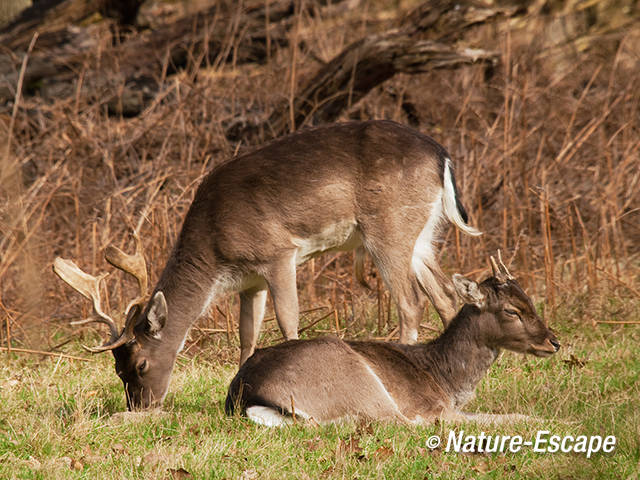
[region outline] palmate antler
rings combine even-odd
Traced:
[[[146,293],[148,282],[146,263],[143,256],[141,242],[138,236],[134,235],[136,243],[136,252],[133,256],[123,252],[116,247],[110,245],[105,251],[105,257],[108,262],[117,268],[129,273],[137,279],[141,294],[129,303],[126,310],[127,316],[123,330],[120,332],[116,323],[112,317],[104,312],[101,305],[100,284],[108,274],[104,273],[96,277],[84,272],[72,261],[57,257],[53,263],[53,271],[66,283],[86,298],[92,300],[95,315],[85,320],[71,322],[74,326],[94,322],[104,323],[110,328],[110,340],[98,347],[83,347],[92,352],[96,353],[115,349],[134,338],[134,328],[141,309],[140,303]]]
[[[147,268],[143,253],[142,244],[138,235],[134,233],[133,236],[136,243],[136,252],[132,255],[127,254],[113,245],[109,245],[105,250],[104,254],[106,261],[115,267],[128,273],[135,277],[138,283],[140,294],[129,303],[126,310],[128,313],[132,306],[142,301],[147,292],[148,286]]]
[[[508,280],[515,280],[515,277],[512,276],[503,262],[500,249],[499,248],[497,252],[498,256],[498,264],[494,257],[490,255],[490,260],[492,268],[493,275],[499,282],[504,283]]]

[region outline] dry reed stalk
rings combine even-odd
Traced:
[[[640,321],[602,321],[596,320],[595,323],[598,324],[604,324],[623,325],[631,325],[640,324]]]
[[[637,206],[640,181],[637,163],[640,94],[634,86],[640,81],[638,71],[625,67],[621,41],[615,59],[598,45],[574,58],[580,66],[560,75],[518,32],[518,27],[509,26],[513,31],[499,44],[506,67],[496,69],[490,79],[479,67],[452,76],[433,73],[418,77],[397,77],[387,82],[398,92],[411,92],[411,102],[421,114],[419,129],[432,134],[463,161],[463,199],[476,226],[486,234],[474,240],[451,232],[445,240],[444,252],[454,250],[442,267],[474,272],[486,254],[501,246],[517,250],[516,270],[533,294],[550,288],[558,304],[559,295],[582,289],[585,276],[589,293],[621,286],[600,269],[637,289],[631,280],[637,260]],[[47,178],[38,194],[30,188],[31,200],[25,200],[29,228],[44,213],[39,235],[30,239],[42,247],[42,265],[59,252],[79,254],[77,260],[99,270],[99,250],[111,240],[127,238],[127,220],[135,228],[149,191],[162,184],[144,219],[145,245],[154,261],[149,275],[156,276],[180,228],[180,223],[197,184],[208,169],[240,147],[224,137],[223,122],[251,111],[262,116],[283,98],[291,98],[291,81],[281,82],[282,74],[296,82],[315,69],[314,58],[329,59],[354,40],[371,32],[378,6],[367,5],[372,17],[362,11],[351,11],[350,21],[362,27],[342,31],[319,16],[291,18],[300,23],[297,58],[293,63],[291,44],[274,54],[268,49],[267,65],[242,66],[231,62],[245,34],[240,26],[242,2],[223,27],[226,35],[220,55],[211,63],[217,77],[211,82],[204,73],[194,84],[195,66],[204,58],[188,45],[193,58],[187,73],[167,78],[169,59],[166,55],[160,81],[165,87],[138,119],[112,119],[99,109],[100,93],[89,93],[90,74],[79,72],[72,100],[51,105],[35,102],[17,112],[13,145],[23,167],[34,158],[38,178]],[[383,331],[391,320],[391,298],[381,287],[374,298],[343,284],[351,266],[345,256],[328,255],[300,272],[301,305],[328,304],[346,319],[377,310],[378,318],[371,328]],[[5,304],[15,310],[11,324],[13,341],[21,340],[25,310],[13,306],[22,294],[14,283],[16,268],[10,261],[21,246],[0,238],[0,293]],[[399,96],[390,97],[388,88],[372,91],[340,119],[393,118],[406,123]],[[54,286],[47,287],[43,308],[72,309]],[[124,304],[125,284],[114,279],[109,285],[113,303]],[[60,178],[62,187],[43,208],[43,198]],[[546,201],[535,196],[538,184],[549,189]],[[267,37],[272,33],[275,22],[266,15]],[[58,161],[68,172],[48,173]],[[348,321],[344,326],[350,336],[358,334]],[[220,20],[214,18],[204,29],[216,28]],[[494,190],[498,177],[503,177],[502,191]],[[105,35],[98,48],[111,48]],[[211,320],[216,328],[220,314],[215,310]],[[571,273],[573,281],[562,282]]]
[[[270,8],[269,10],[270,0],[265,0],[265,22],[266,44],[266,59],[267,67],[270,67],[272,62],[271,57],[271,39]]]
[[[35,354],[63,358],[84,361],[95,361],[91,358],[79,357],[62,353],[28,349],[20,348],[12,347],[14,348],[2,347],[0,345],[0,351],[5,351],[8,353],[22,353]]]
[[[7,185],[9,192],[9,202],[10,204],[12,193],[16,198],[17,208],[13,211],[11,216],[22,223],[22,233],[26,238],[28,232],[25,217],[24,205],[22,205],[23,187],[23,180],[22,173],[18,165],[14,166],[14,161],[10,158],[11,154],[11,149],[16,119],[21,102],[24,78],[30,54],[31,54],[38,38],[38,34],[36,31],[32,38],[26,53],[23,58],[19,73],[14,102],[7,132],[4,156],[4,165],[0,164],[0,176]],[[11,328],[9,316],[7,315],[6,322],[7,348],[11,349]],[[0,268],[0,270],[6,270],[11,262],[7,262],[4,269]],[[25,277],[29,274],[28,268],[24,273]],[[27,240],[25,238],[21,244],[26,245]],[[0,278],[4,277],[4,272],[0,272]],[[1,267],[4,262],[0,262]]]
[[[4,311],[5,315],[5,323],[6,339],[5,339],[7,347],[7,351],[10,352],[11,350],[11,317],[9,313],[5,307],[2,303],[0,298],[0,307]]]
[[[233,324],[231,314],[230,302],[227,298],[225,302],[226,308],[226,313],[225,317],[226,321],[226,326],[227,334],[226,332],[227,341],[228,345],[231,345],[231,339],[233,331]]]
[[[571,256],[573,260],[573,278],[574,282],[572,286],[572,290],[577,289],[580,281],[577,258],[578,257],[577,248],[574,232],[574,224],[573,215],[570,204],[567,208],[567,213],[566,217],[568,220],[568,231],[570,236],[571,250]]]
[[[384,339],[385,342],[387,342],[391,341],[398,332],[399,331],[399,327],[397,325]]]
[[[510,109],[511,99],[512,72],[511,55],[511,31],[508,29],[505,41],[506,45],[505,47],[504,72],[505,81],[504,90],[504,107],[503,136],[502,179],[503,183],[502,192],[502,247],[503,251],[507,251],[508,223],[507,215],[508,195],[508,186],[510,183],[509,166],[510,162],[508,153],[510,149],[510,122],[512,109]]]
[[[314,307],[302,310],[298,313],[301,315],[314,312],[326,309],[331,307],[323,304],[322,306]],[[272,316],[266,317],[263,321],[263,323],[272,322],[276,320],[276,316],[274,315],[270,315]]]
[[[386,303],[386,325],[389,325],[391,322],[391,296],[390,292],[385,291]]]
[[[295,99],[297,80],[297,69],[296,69],[298,58],[298,43],[300,28],[302,0],[294,0],[294,11],[295,23],[291,45],[291,59],[289,83],[289,131],[293,133],[296,129],[296,124],[295,119],[296,115],[295,104]]]
[[[313,304],[316,302],[315,285],[315,258],[312,258],[309,262],[309,275],[310,279],[307,284],[308,293],[309,297],[309,301]]]
[[[305,327],[301,328],[298,330],[298,334],[301,334],[323,320],[324,320],[332,315],[335,315],[335,311],[330,311],[317,319],[311,322],[307,325]]]
[[[603,273],[612,281],[622,286],[628,290],[632,293],[637,297],[640,298],[640,290],[631,286],[626,282],[625,282],[617,276],[610,273],[610,272],[603,268],[596,266],[595,269]]]
[[[551,230],[551,222],[549,210],[549,202],[547,190],[545,188],[543,195],[543,218],[542,224],[544,227],[543,233],[544,237],[545,257],[546,285],[547,283],[546,291],[548,295],[548,303],[552,312],[555,308],[555,275],[554,271],[556,262],[554,257]],[[543,185],[544,181],[544,173],[543,176]]]
[[[587,276],[590,288],[595,290],[597,283],[597,276],[592,259],[591,247],[588,240],[589,236],[579,211],[578,207],[574,205],[574,210],[582,231],[583,243],[583,247],[587,269]]]

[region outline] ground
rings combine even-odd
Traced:
[[[299,424],[273,430],[253,424],[243,417],[225,417],[223,406],[227,385],[236,371],[232,358],[238,351],[223,338],[214,338],[197,353],[180,357],[163,410],[145,414],[126,414],[124,396],[109,353],[90,357],[90,361],[38,357],[13,354],[6,356],[0,371],[0,478],[421,478],[637,478],[640,467],[640,414],[636,404],[640,394],[640,331],[635,325],[592,325],[559,318],[553,322],[563,347],[558,354],[546,360],[504,352],[480,385],[468,412],[523,413],[544,419],[539,422],[496,427],[480,427],[474,424],[413,426],[368,422],[351,422],[327,426]],[[588,459],[584,453],[533,453],[530,447],[516,453],[492,454],[446,452],[446,441],[452,429],[456,434],[521,435],[524,440],[534,439],[537,431],[545,430],[558,435],[616,436],[616,448],[611,454],[597,453]],[[434,451],[428,448],[427,439],[435,434],[443,441]]]

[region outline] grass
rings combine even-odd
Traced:
[[[519,425],[487,429],[487,433],[520,434],[530,439],[540,427],[558,434],[617,435],[618,445],[610,455],[536,454],[530,451],[503,455],[458,454],[425,448],[430,435],[446,435],[452,426],[411,427],[388,424],[349,423],[323,427],[298,425],[272,431],[223,414],[222,405],[238,354],[237,345],[228,346],[223,335],[209,335],[205,327],[234,329],[238,302],[225,303],[193,334],[194,344],[179,360],[163,412],[151,415],[126,416],[124,395],[109,354],[94,356],[88,361],[0,352],[0,478],[314,478],[318,477],[465,478],[638,478],[640,454],[638,326],[592,325],[597,320],[639,321],[638,164],[640,121],[640,72],[637,47],[640,21],[616,30],[613,17],[630,14],[616,2],[604,1],[546,12],[545,2],[533,2],[528,17],[470,31],[464,43],[501,52],[500,64],[490,71],[481,66],[394,76],[339,117],[339,121],[382,118],[411,123],[446,146],[456,164],[458,185],[474,225],[486,234],[478,238],[456,237],[451,229],[444,233],[441,261],[446,270],[476,275],[486,267],[485,258],[501,247],[531,296],[545,301],[545,310],[554,311],[563,350],[547,361],[505,353],[480,385],[469,411],[528,414],[548,419],[540,425]],[[383,1],[337,16],[317,15],[299,18],[304,43],[298,50],[283,46],[265,65],[221,65],[195,75],[181,74],[167,78],[167,94],[133,120],[105,115],[84,71],[78,73],[72,99],[24,96],[15,111],[0,109],[0,139],[12,139],[0,157],[0,346],[54,351],[64,344],[65,352],[81,356],[77,334],[67,323],[89,315],[87,303],[52,276],[50,263],[58,255],[73,259],[92,275],[107,270],[101,252],[110,243],[131,251],[130,234],[133,229],[142,235],[152,283],[157,280],[200,179],[209,169],[247,145],[228,140],[223,128],[231,119],[267,115],[291,94],[290,77],[299,85],[352,42],[395,25],[383,19],[400,18],[418,1]],[[393,306],[383,285],[369,295],[353,287],[351,255],[321,257],[298,270],[302,308],[325,306],[336,315],[306,334],[313,335],[339,328],[348,338],[387,333],[394,325]],[[129,281],[114,273],[105,281],[106,305],[118,313],[133,296]],[[88,29],[90,56],[98,58],[125,38],[114,41],[111,28]],[[274,321],[263,328],[263,345],[279,341]],[[479,433],[477,425],[460,425],[467,433]],[[235,50],[232,35],[225,51]]]
[[[169,394],[161,413],[127,415],[121,385],[114,374],[111,355],[97,355],[88,362],[9,355],[0,371],[0,478],[471,478],[637,478],[640,466],[640,414],[636,403],[640,395],[640,332],[637,327],[601,326],[590,330],[570,320],[556,321],[556,329],[564,346],[559,354],[549,359],[537,359],[504,352],[479,386],[476,399],[466,408],[469,412],[522,413],[546,419],[539,424],[532,423],[482,428],[474,424],[456,425],[407,426],[381,423],[354,422],[318,427],[304,423],[274,430],[256,425],[241,417],[226,417],[222,408],[227,386],[235,371],[235,364],[223,358],[233,358],[235,349],[215,342],[191,357],[181,357],[174,373]],[[532,440],[537,430],[546,430],[559,435],[616,435],[617,443],[613,454],[597,453],[587,460],[584,454],[546,453],[466,454],[443,451],[450,429],[467,434],[519,435]],[[439,434],[444,445],[433,451],[426,447],[426,438]]]

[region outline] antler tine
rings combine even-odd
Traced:
[[[134,329],[141,310],[141,305],[136,304],[128,310],[127,318],[124,329],[121,335],[109,342],[97,347],[88,347],[83,345],[83,348],[93,353],[98,353],[114,349],[120,347],[134,338]]]
[[[492,273],[495,278],[500,282],[503,283],[505,280],[503,274],[503,273],[500,269],[494,257],[490,255],[490,261],[492,268]]]
[[[148,280],[146,264],[143,253],[141,240],[135,232],[133,235],[136,243],[136,252],[132,255],[127,254],[115,246],[111,245],[106,248],[104,254],[106,260],[113,266],[130,274],[135,277],[138,282],[140,292],[140,296],[134,301],[129,304],[136,303],[146,294],[148,286]]]
[[[513,280],[516,278],[512,276],[503,262],[500,249],[498,249],[498,257],[499,265],[507,280]]]
[[[98,317],[71,323],[74,324],[85,324],[94,321],[103,323],[109,326],[112,341],[119,336],[118,328],[114,320],[102,310],[101,305],[100,291],[99,290],[101,281],[105,278],[107,274],[103,274],[97,277],[95,277],[81,270],[73,261],[57,257],[53,263],[53,271],[62,280],[86,298],[93,302],[93,309]]]

